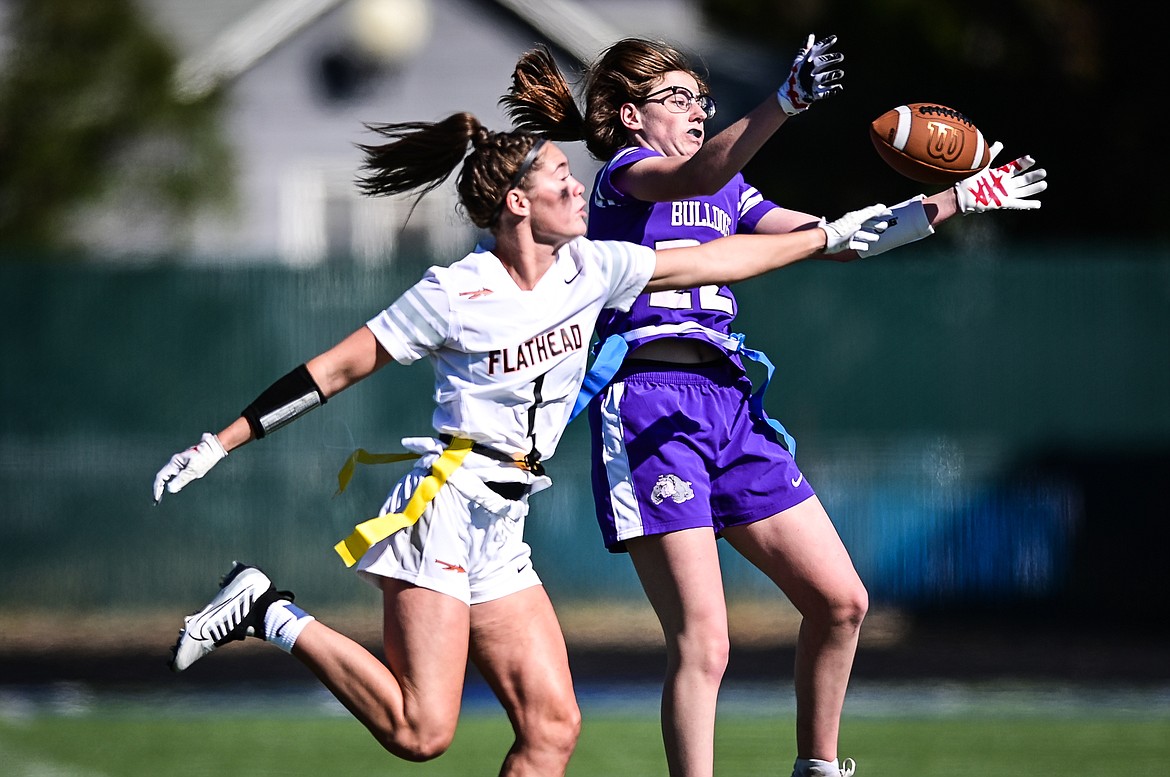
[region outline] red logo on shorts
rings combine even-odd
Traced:
[[[466,570],[461,566],[457,564],[453,564],[436,559],[436,563],[442,566],[443,570],[466,574]]]

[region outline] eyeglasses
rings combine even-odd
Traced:
[[[696,104],[704,113],[707,120],[712,119],[716,112],[716,105],[714,99],[708,94],[703,93],[698,95],[693,94],[689,89],[681,86],[669,86],[647,95],[643,102],[659,102],[670,112],[679,114],[688,113],[692,105]],[[656,95],[665,95],[662,97],[655,99]]]

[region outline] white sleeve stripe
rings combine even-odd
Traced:
[[[601,241],[596,244],[606,256],[609,265],[611,269],[615,266],[615,259],[619,260],[622,266],[629,267],[632,263],[632,256],[631,252],[632,244],[621,241]]]
[[[616,201],[604,197],[595,188],[592,201],[595,206],[600,207],[610,207],[616,204]]]
[[[433,348],[441,344],[445,339],[445,326],[441,324],[436,327],[436,321],[443,321],[417,291],[411,288],[399,300],[386,311],[388,319],[402,334],[407,335],[405,339],[412,340]]]
[[[411,302],[412,306],[416,307],[424,314],[426,319],[433,325],[436,330],[444,332],[449,329],[447,315],[436,310],[430,302],[427,296],[423,295],[417,287],[411,289],[408,296]]]
[[[624,242],[620,244],[625,263],[628,267],[632,267],[636,261],[634,251],[634,247],[636,244]]]
[[[630,146],[619,151],[610,161],[607,165],[608,166],[612,167],[614,163],[626,156],[638,150],[638,147]]]
[[[764,199],[760,192],[754,188],[749,188],[742,193],[740,200],[740,216],[746,215],[753,208],[761,203]]]
[[[614,241],[601,243],[601,249],[613,259],[624,259],[629,252],[626,249],[626,243]]]

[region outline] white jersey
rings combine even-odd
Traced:
[[[531,291],[520,290],[498,258],[489,251],[473,253],[448,267],[431,267],[422,279],[367,325],[393,359],[405,365],[430,356],[436,374],[434,426],[437,432],[471,439],[508,454],[527,454],[535,450],[545,459],[552,455],[562,435],[586,370],[589,346],[598,315],[605,307],[626,311],[651,279],[655,265],[655,251],[635,244],[578,238],[561,248],[554,264]]]

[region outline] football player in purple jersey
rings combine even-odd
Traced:
[[[628,554],[665,632],[669,666],[662,699],[662,729],[671,777],[711,777],[716,702],[729,651],[726,606],[715,540],[721,537],[772,580],[802,614],[794,667],[797,711],[795,777],[852,775],[853,759],[838,760],[839,721],[869,595],[824,508],[794,460],[795,443],[777,421],[766,418],[744,370],[743,357],[761,358],[731,332],[738,305],[728,286],[713,285],[685,290],[642,294],[628,311],[605,311],[598,324],[601,341],[623,340],[628,350],[619,370],[589,406],[596,513],[607,549]],[[704,80],[680,51],[662,42],[630,37],[607,48],[585,73],[583,112],[547,48],[535,48],[520,59],[501,103],[519,127],[558,140],[584,140],[592,155],[603,162],[590,197],[589,237],[637,242],[660,249],[700,244],[737,232],[788,233],[815,228],[824,219],[769,202],[739,172],[770,136],[790,118],[842,89],[842,54],[833,51],[834,35],[818,41],[811,34],[778,91],[720,133],[708,139],[705,123],[715,115],[715,103]],[[963,184],[928,197],[919,196],[893,207],[891,225],[865,253],[869,257],[932,234],[933,226],[959,213],[980,210]],[[1034,162],[1022,157],[1018,174],[1007,177],[1009,207],[1031,209],[1041,203],[1027,198],[1043,190],[1043,170],[1022,175]],[[849,260],[858,254],[844,251],[832,258]]]

